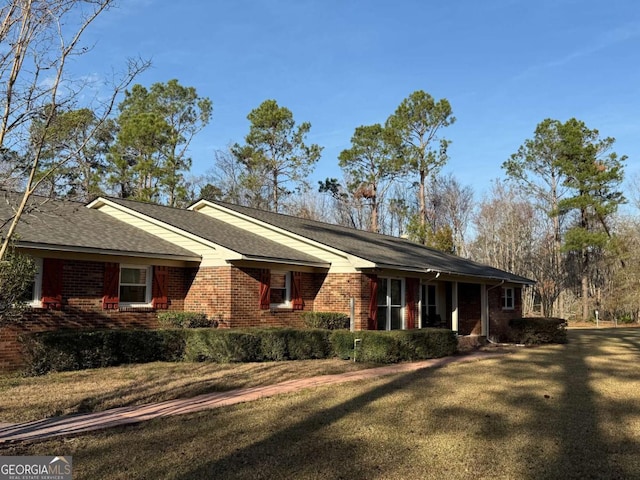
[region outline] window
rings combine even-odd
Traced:
[[[150,266],[140,266],[122,265],[120,271],[120,276],[119,299],[121,304],[130,305],[150,305],[151,301],[151,288],[152,274]]]
[[[513,310],[514,308],[514,298],[515,300],[514,292],[514,288],[512,287],[504,287],[502,291],[503,295],[502,299],[503,301],[503,309],[509,310]]]
[[[377,326],[378,330],[394,330],[403,328],[404,284],[403,279],[387,278],[378,278],[377,308]]]
[[[41,301],[42,283],[43,258],[33,257],[34,262],[37,270],[35,275],[32,281],[23,294],[20,299],[27,305],[33,307],[41,307],[42,305]]]
[[[420,310],[421,318],[421,328],[437,326],[440,326],[440,320],[437,313],[437,304],[436,285],[429,285],[423,284],[421,287],[421,306]]]
[[[291,301],[291,276],[290,272],[272,270],[270,273],[270,307],[275,308],[290,307]]]

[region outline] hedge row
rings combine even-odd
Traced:
[[[457,338],[455,333],[450,330],[435,328],[428,328],[417,330],[400,330],[387,332],[369,331],[352,332],[348,331],[334,331],[331,338],[336,356],[343,359],[355,359],[362,362],[383,363],[394,363],[402,361],[412,361],[433,358],[437,358],[454,354],[457,350]],[[359,342],[354,352],[354,342],[357,338]]]
[[[119,330],[44,332],[27,335],[23,339],[27,363],[26,373],[33,375],[43,374],[51,371],[62,371],[104,367],[130,363],[141,363],[157,361],[226,362],[249,362],[329,358],[334,356],[354,360],[354,339],[360,339],[355,355],[355,359],[366,362],[385,363],[441,357],[455,353],[458,344],[454,332],[441,329],[431,329],[385,332],[367,331],[357,332],[317,329],[302,330],[290,329],[262,329],[240,330],[218,329],[175,329],[171,330]]]
[[[26,362],[26,373],[33,375],[43,374],[52,371],[65,371],[104,367],[132,363],[144,363],[156,361],[176,361],[181,359],[185,348],[185,337],[182,330],[98,330],[94,331],[62,331],[37,333],[23,336],[22,339]]]
[[[525,318],[513,319],[508,322],[510,328],[508,341],[515,343],[525,344],[529,345],[551,343],[567,343],[567,333],[566,328],[567,324],[566,320],[559,318],[548,318],[526,317]]]
[[[306,327],[311,328],[319,328],[332,330],[341,329],[349,329],[350,325],[350,319],[348,315],[342,313],[330,312],[303,312],[302,318]]]

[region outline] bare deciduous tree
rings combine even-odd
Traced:
[[[75,156],[86,146],[83,142],[53,165],[43,174],[37,176],[49,129],[59,108],[72,106],[83,86],[81,82],[75,82],[66,75],[68,62],[71,57],[89,52],[80,43],[81,38],[89,26],[104,12],[111,8],[114,2],[109,0],[11,0],[0,7],[0,42],[3,46],[0,57],[0,152],[12,152],[18,155],[29,155],[26,170],[20,173],[25,177],[21,185],[23,192],[21,200],[16,206],[0,248],[0,260],[4,259],[20,218],[27,207],[31,196],[48,176]],[[124,90],[138,73],[149,65],[145,61],[129,60],[126,72],[112,85],[110,98],[92,106],[98,120],[94,123],[94,131],[100,128],[111,111],[117,95]],[[30,136],[31,122],[38,117],[41,124],[38,137]]]

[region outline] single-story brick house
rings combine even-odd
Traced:
[[[63,328],[156,327],[158,311],[167,309],[201,312],[220,320],[220,327],[301,326],[301,311],[333,311],[350,315],[354,329],[405,329],[438,326],[450,328],[462,335],[494,335],[502,329],[508,319],[521,316],[521,288],[531,280],[402,239],[221,202],[199,201],[185,210],[121,199],[100,197],[88,204],[34,197],[32,203],[40,205],[24,216],[18,229],[17,249],[34,257],[39,269],[28,298],[30,308],[23,323],[0,329],[0,368],[10,368],[19,361],[19,345],[16,339],[21,332]],[[0,199],[0,218],[10,218],[16,196],[6,193]]]

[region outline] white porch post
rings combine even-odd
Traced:
[[[487,291],[486,284],[482,284],[481,287],[481,335],[488,336],[488,295]]]
[[[458,332],[458,282],[452,282],[452,330]]]

